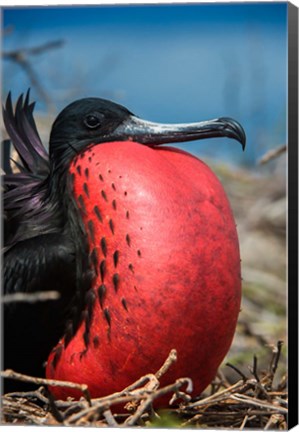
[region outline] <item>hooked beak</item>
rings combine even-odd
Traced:
[[[226,137],[234,139],[240,142],[244,151],[246,140],[246,136],[244,130],[240,124],[233,119],[224,117],[217,119],[206,121],[182,124],[162,124],[146,121],[132,115],[115,129],[114,133],[122,139],[126,139],[153,146],[168,143],[180,142],[217,137]]]

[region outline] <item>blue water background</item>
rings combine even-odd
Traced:
[[[30,57],[36,73],[44,88],[51,98],[57,112],[70,102],[80,97],[95,96],[111,99],[125,106],[139,116],[152,121],[167,122],[189,122],[225,116],[235,117],[243,126],[247,135],[247,148],[244,153],[236,142],[226,139],[211,139],[180,145],[199,156],[213,157],[230,163],[253,167],[266,150],[286,143],[287,89],[287,2],[277,3],[257,3],[111,6],[3,8],[3,51],[11,51],[19,48],[34,47],[50,41],[63,39],[64,46]],[[12,89],[14,99],[31,85],[28,77],[17,64],[4,59],[2,74],[2,98]],[[37,100],[37,111],[45,112],[47,108],[39,94],[33,88],[32,97]]]

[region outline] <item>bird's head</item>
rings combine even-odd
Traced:
[[[49,149],[51,162],[56,168],[61,167],[65,168],[76,155],[89,146],[115,141],[134,141],[138,143],[153,146],[162,144],[195,140],[214,137],[228,137],[239,141],[244,149],[246,140],[244,131],[240,124],[231,118],[220,118],[208,121],[180,124],[161,124],[143,120],[133,114],[123,106],[104,99],[96,98],[85,98],[74,102],[69,105],[59,114],[54,123],[51,132]]]
[[[68,162],[77,154],[89,145],[113,140],[114,132],[120,124],[122,124],[131,114],[127,109],[119,105],[103,99],[95,98],[85,98],[74,102],[65,107],[57,117],[52,127],[50,138],[49,150],[52,163],[64,164]]]

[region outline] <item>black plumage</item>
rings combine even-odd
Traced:
[[[24,101],[22,96],[18,99],[14,113],[10,94],[3,110],[4,123],[21,163],[14,162],[20,172],[13,173],[7,160],[9,144],[7,140],[4,166],[6,170],[3,180],[4,198],[3,290],[4,294],[56,291],[61,295],[57,300],[38,301],[34,303],[22,302],[5,302],[3,306],[3,368],[11,368],[18,372],[36,376],[44,376],[44,364],[51,350],[63,334],[66,321],[71,317],[76,327],[79,323],[78,316],[84,305],[84,294],[90,286],[91,277],[87,260],[87,247],[82,227],[77,222],[77,206],[72,200],[71,193],[65,193],[70,187],[70,176],[65,173],[54,172],[48,155],[39,137],[32,114],[34,105],[29,103],[29,91]],[[4,380],[4,392],[31,388],[31,386],[11,380]],[[58,174],[64,178],[59,183],[54,180]]]

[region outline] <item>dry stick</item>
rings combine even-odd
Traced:
[[[29,59],[30,56],[35,55],[41,54],[50,49],[57,48],[64,44],[64,40],[59,40],[55,41],[51,41],[36,47],[30,48],[22,48],[17,50],[4,52],[2,54],[3,58],[12,61],[16,63],[24,70],[28,77],[31,82],[32,86],[35,87],[40,96],[44,101],[50,110],[53,109],[53,103],[51,99],[47,93],[44,89],[37,74],[34,69]]]
[[[110,395],[99,398],[92,399],[92,407],[93,411],[100,410],[101,408],[105,409],[107,407],[115,404],[119,404],[129,402],[133,399],[138,399],[139,397],[138,391],[144,391],[143,388],[138,390],[137,387],[144,385],[153,378],[156,379],[153,374],[149,374],[140,378],[135,382],[120,392],[117,392]],[[82,407],[85,411],[84,414],[89,412],[90,408],[87,408],[78,401],[77,404],[78,407]],[[80,413],[75,413],[75,415],[80,415]],[[78,419],[76,418],[71,420],[74,421]],[[74,404],[70,401],[70,405]],[[144,395],[141,396],[144,397]],[[67,420],[70,421],[70,419]]]
[[[273,382],[278,365],[281,354],[282,344],[283,346],[283,341],[279,340],[276,345],[277,346],[272,346],[272,358],[269,367],[269,371],[270,377],[268,384],[269,390],[272,388]]]
[[[158,386],[159,382],[155,375],[153,374],[147,374],[140,378],[132,384],[127,387],[120,392],[120,394],[126,393],[130,393],[139,388],[142,386],[152,388]]]
[[[192,420],[196,417],[206,417],[217,416],[221,418],[221,417],[230,416],[238,416],[243,415],[242,411],[241,411],[237,409],[233,411],[231,410],[232,406],[231,401],[227,398],[227,403],[223,404],[222,407],[223,408],[229,407],[230,409],[229,411],[225,411],[221,410],[219,406],[215,407],[215,411],[207,410],[195,415],[195,416],[190,419],[191,420]],[[268,416],[271,414],[268,409],[263,411],[256,409],[250,408],[250,415],[253,416],[260,415],[264,415]],[[274,407],[273,410],[275,409]]]
[[[155,373],[155,375],[158,380],[167,372],[169,368],[173,363],[177,361],[177,351],[174,349],[172,349],[169,354],[166,360],[159,370]]]
[[[268,392],[269,396],[273,396],[273,397],[277,396],[281,397],[285,396],[286,397],[288,396],[288,392],[276,391],[272,391]]]
[[[45,394],[47,395],[48,399],[48,404],[51,412],[53,416],[58,423],[63,423],[64,419],[63,416],[59,410],[57,406],[54,398],[50,391],[46,388],[45,389]]]
[[[218,410],[220,411],[208,411],[200,413],[195,415],[191,418],[180,425],[183,428],[191,424],[196,422],[198,420],[202,420],[203,418],[207,418],[208,420],[209,426],[211,426],[211,423],[218,424],[219,426],[219,422],[221,419],[221,423],[233,422],[234,417],[236,422],[238,422],[238,427],[240,423],[240,415],[242,415],[242,411],[229,411],[229,412]],[[260,411],[255,411],[257,412],[251,411],[251,417],[248,417],[248,414],[245,415],[249,418],[247,419],[254,417],[252,414],[260,414]],[[267,410],[264,414],[268,414]],[[206,424],[206,420],[204,420],[205,425]],[[223,418],[226,417],[228,418]]]
[[[29,293],[21,293],[23,292],[17,293],[8,294],[4,295],[1,299],[1,302],[4,304],[15,302],[19,302],[34,303],[40,301],[56,300],[60,298],[60,293],[57,291],[52,291]]]
[[[42,394],[42,389],[43,391],[44,387],[41,387],[34,391],[18,392],[14,392],[8,393],[3,396],[4,401],[6,399],[4,398],[11,399],[19,398],[34,399],[38,399],[42,402],[47,404],[48,403],[48,399]]]
[[[176,381],[175,383],[162,388],[162,389],[155,391],[150,390],[143,388],[135,390],[131,393],[123,392],[119,393],[115,393],[114,395],[100,399],[96,403],[94,399],[92,405],[92,406],[84,409],[80,412],[74,414],[66,420],[65,424],[73,424],[83,417],[88,415],[89,416],[98,411],[104,411],[110,408],[111,406],[121,404],[132,401],[132,398],[136,400],[141,400],[145,398],[146,406],[141,404],[133,416],[129,417],[131,423],[135,423],[143,413],[149,404],[153,402],[153,400],[159,397],[168,393],[173,392],[177,390],[183,385],[189,383],[189,379],[184,379],[184,378]]]
[[[45,411],[36,405],[28,404],[28,400],[22,403],[20,401],[18,404],[14,404],[10,401],[6,399],[2,403],[2,414],[4,419],[6,415],[12,417],[19,419],[24,419],[24,417],[34,423],[40,425],[45,416]]]
[[[273,414],[269,419],[267,423],[264,428],[264,430],[268,430],[272,426],[277,423],[277,420],[275,414]]]
[[[30,405],[30,399],[38,400],[45,404],[50,406],[52,412],[51,412],[55,420],[60,423],[63,421],[60,411],[58,410],[57,403],[53,400],[51,401],[49,397],[45,397],[42,391],[45,391],[45,387],[39,387],[36,391],[22,392],[15,392],[4,395],[2,401],[3,405],[14,409],[17,405],[18,412],[22,412],[24,414],[19,416],[19,418],[22,418],[28,410],[28,402]],[[40,409],[40,416],[43,417],[45,413],[40,407],[35,405],[35,409]],[[24,405],[20,405],[20,400],[25,400]],[[27,417],[29,416],[30,420],[34,420],[28,414]],[[11,415],[11,413],[7,412],[7,415]],[[14,413],[14,417],[16,417],[16,413]],[[16,404],[15,399],[18,399]]]
[[[68,423],[73,423],[83,416],[102,409],[112,405],[127,402],[131,402],[133,397],[137,400],[143,399],[147,393],[145,392],[158,387],[159,383],[157,376],[161,377],[168,369],[173,362],[176,361],[176,350],[171,350],[170,354],[162,366],[155,375],[151,374],[148,374],[142,377],[126,388],[122,392],[115,393],[109,396],[93,400],[93,405],[92,410],[86,409],[80,412],[75,414],[68,419]],[[145,388],[138,388],[143,385]],[[148,386],[148,390],[144,389]]]
[[[91,414],[96,411],[104,410],[108,406],[115,405],[132,401],[132,399],[137,400],[143,399],[149,390],[150,389],[140,388],[142,386],[146,387],[149,383],[153,383],[148,386],[149,387],[154,388],[158,382],[156,376],[152,374],[148,374],[140,378],[135,382],[121,391],[101,398],[92,399],[92,408],[86,408],[79,400],[76,404],[76,407],[81,408],[85,410],[78,413],[72,413],[74,406],[73,407],[74,402],[60,401],[56,401],[57,406],[63,405],[64,407],[69,406],[70,414],[73,416],[68,418],[68,423],[73,423],[80,419],[83,415]],[[168,358],[162,367],[159,371],[163,368],[164,372],[166,372],[166,367],[162,368],[165,364],[170,365],[169,358]],[[170,356],[173,360],[172,352]],[[67,413],[65,411],[65,417],[67,417]]]
[[[283,146],[278,147],[273,150],[268,151],[258,162],[259,166],[260,165],[264,164],[273,159],[278,157],[281,154],[287,151],[287,146],[285,145],[281,145]]]
[[[247,378],[243,372],[242,372],[235,366],[228,362],[227,361],[226,366],[227,366],[231,368],[236,372],[242,377],[244,384],[247,380]]]
[[[113,427],[118,427],[119,425],[116,421],[110,409],[108,407],[105,411],[104,409],[103,416],[104,416],[106,421],[107,421],[108,426]]]
[[[119,393],[114,393],[114,394],[97,400],[93,400],[93,404],[92,409],[87,408],[79,413],[76,413],[68,419],[68,423],[72,424],[77,421],[83,416],[92,414],[93,412],[103,410],[104,407],[106,412],[109,406],[126,402],[132,402],[132,397],[136,400],[140,400],[147,396],[146,400],[139,407],[133,417],[134,424],[138,420],[145,410],[157,396],[152,397],[151,391],[158,387],[159,383],[158,379],[168,370],[171,365],[177,359],[176,350],[172,350],[161,368],[157,371],[155,375],[149,374],[142,377]],[[175,384],[174,384],[169,391],[177,389]],[[143,388],[138,388],[143,385]],[[166,390],[160,389],[164,392]]]
[[[245,425],[247,422],[249,417],[247,413],[244,418],[240,427],[240,430],[243,430],[245,426]]]
[[[240,428],[240,422],[242,427],[249,424],[250,421],[262,421],[265,425],[272,414],[276,414],[282,416],[286,414],[287,410],[283,408],[281,410],[285,414],[278,414],[277,404],[280,402],[277,397],[273,401],[273,405],[271,405],[271,395],[267,393],[266,388],[259,382],[254,379],[247,379],[245,383],[241,383],[238,388],[231,388],[233,396],[228,393],[226,389],[205,399],[195,403],[187,405],[184,409],[179,412],[186,414],[189,408],[195,407],[203,412],[194,416],[180,426],[184,427],[189,424],[204,423],[208,422],[209,426],[222,424],[220,425],[228,424],[232,427]],[[249,398],[242,394],[253,388],[260,390],[261,394],[267,398],[268,404],[262,400],[254,398]],[[282,397],[286,396],[286,393],[278,392],[272,392],[272,396],[278,396]],[[276,363],[277,358],[272,357],[272,366]],[[253,370],[257,371],[257,366],[254,361]],[[235,405],[237,410],[231,411],[231,408]],[[236,390],[241,394],[233,395]],[[211,411],[209,407],[213,407],[216,411]],[[265,378],[270,379],[269,373]],[[246,421],[244,417],[247,410]],[[229,407],[229,412],[224,411]],[[224,397],[218,397],[222,393]],[[271,365],[270,370],[274,370]],[[255,405],[255,410],[252,405]],[[284,406],[284,400],[282,399]]]
[[[282,345],[283,345],[283,341],[278,341],[276,346],[273,351],[274,355],[274,361],[271,362],[271,371],[273,375],[274,375],[277,369],[281,353]]]
[[[273,414],[268,421],[264,429],[264,430],[268,430],[278,423],[283,424],[281,423],[285,423],[285,418],[279,414]],[[284,427],[283,429],[285,429]]]
[[[271,401],[272,400],[270,395],[269,394],[263,386],[263,385],[258,382],[255,384],[256,390],[259,390],[266,398],[270,403]]]
[[[280,398],[281,397],[276,397],[275,400],[281,404],[287,406],[288,406],[288,401]]]
[[[252,373],[255,378],[258,381],[256,382],[260,382],[260,380],[258,376],[257,369],[257,358],[255,354],[254,353],[253,360],[253,366]]]
[[[152,394],[147,397],[147,399],[142,402],[137,409],[134,415],[128,418],[125,422],[126,426],[131,426],[137,422],[137,421],[148,407],[152,404],[153,401],[156,397],[157,396]],[[161,367],[155,374],[156,379],[158,380],[165,374],[173,363],[177,361],[177,351],[174,349],[172,349],[169,354],[167,358]],[[153,385],[153,389],[158,387],[159,383],[159,381],[158,381],[155,387]]]
[[[78,390],[82,392],[89,404],[91,404],[91,399],[88,388],[87,384],[81,384],[65,381],[56,380],[41,378],[34,377],[18,373],[10,369],[6,369],[8,370],[1,371],[0,375],[5,378],[9,378],[19,380],[25,382],[30,382],[38,385],[38,384],[51,386],[62,387],[70,388]]]
[[[281,413],[283,414],[287,414],[288,410],[287,409],[282,407],[278,407],[277,405],[270,405],[265,403],[260,400],[255,399],[251,398],[251,397],[236,393],[236,394],[231,395],[230,398],[231,399],[250,405],[252,405],[265,408],[271,410],[276,410]]]
[[[251,421],[259,421],[266,425],[271,415],[276,413],[278,415],[279,411],[278,405],[282,400],[283,404],[288,403],[282,399],[287,394],[282,392],[273,392],[269,393],[267,399],[272,396],[274,400],[272,405],[260,401],[260,399],[247,397],[243,394],[253,388],[262,390],[263,396],[268,392],[263,388],[264,378],[260,384],[251,378],[244,383],[240,381],[229,388],[191,405],[186,405],[179,411],[186,415],[189,409],[197,405],[206,412],[195,416],[184,424],[195,423],[196,419],[207,418],[209,425],[222,425],[227,424],[233,427],[239,428],[247,409],[247,416],[250,412],[246,425],[248,426]],[[64,425],[77,425],[83,422],[93,421],[96,416],[103,415],[109,426],[116,419],[109,418],[109,411],[104,415],[105,411],[109,410],[111,405],[128,402],[134,400],[141,400],[146,401],[150,398],[147,406],[140,405],[144,410],[151,406],[154,399],[159,397],[164,388],[157,391],[153,391],[158,381],[156,375],[150,374],[143,377],[119,393],[95,400],[92,400],[92,406],[86,408],[86,401],[56,401],[57,407],[67,408],[63,413],[64,421]],[[16,393],[4,396],[5,404],[5,416],[10,416],[16,419],[21,419],[41,424],[36,416],[42,411],[32,412],[30,402],[28,410],[32,413],[26,418],[26,405],[20,405],[21,401],[16,401],[12,405],[13,400],[10,398],[18,393]],[[145,412],[140,410],[137,417],[136,413],[127,419],[131,422],[137,422]],[[172,391],[179,395],[179,386],[175,386],[167,389],[168,392]],[[274,369],[278,356],[273,356],[270,371]],[[210,406],[214,404],[217,411],[209,411]],[[287,411],[285,408],[280,408],[280,410],[284,410],[281,419]],[[145,387],[137,389],[138,385],[143,385]],[[235,404],[236,409],[232,412],[231,409]],[[268,381],[271,377],[271,371],[268,375]],[[231,395],[230,391],[239,393]],[[190,383],[186,378],[184,383]],[[225,411],[229,406],[230,412]],[[127,425],[124,423],[118,425],[121,426]],[[19,411],[19,406],[24,412]],[[82,407],[83,411],[77,412]],[[31,396],[35,393],[31,391]],[[255,410],[252,405],[256,406]],[[277,347],[276,351],[280,351]]]
[[[226,399],[224,406],[221,408],[225,409],[229,408],[230,412],[224,411],[219,407],[215,407],[216,411],[207,410],[194,416],[180,425],[182,427],[186,427],[191,424],[193,424],[200,420],[205,424],[208,422],[209,427],[212,423],[217,425],[222,424],[222,426],[226,423],[230,423],[230,427],[235,420],[237,427],[241,429],[245,427],[245,423],[259,416],[264,416],[268,417],[275,413],[275,407],[272,408],[272,411],[266,410],[261,410],[250,408],[246,408],[246,406],[238,410],[231,411],[232,404],[230,399]],[[245,409],[247,412],[244,419],[243,417]],[[243,419],[240,427],[240,424],[242,417]],[[245,421],[246,416],[247,418],[246,422]]]
[[[186,384],[189,385],[190,383],[190,379],[188,378],[183,378],[176,380],[176,382],[175,383],[164,387],[154,392],[151,392],[145,400],[140,404],[135,413],[124,422],[124,425],[129,427],[134,425],[138,420],[147,408],[152,404],[154,400],[171,392],[177,392],[182,386]]]
[[[66,419],[65,420],[65,426],[69,425],[76,424],[77,421],[86,416],[90,416],[96,413],[97,412],[101,412],[105,411],[110,407],[114,405],[123,404],[132,400],[132,397],[139,397],[136,395],[129,395],[125,396],[120,396],[113,398],[112,397],[109,401],[107,397],[105,401],[98,401],[96,404],[93,399],[93,401],[92,406],[86,407],[88,408],[83,408],[80,412],[76,412]]]
[[[177,361],[177,351],[174,349],[172,349],[169,354],[167,358],[159,370],[155,373],[154,377],[156,381],[156,383],[154,380],[148,383],[145,387],[152,390],[157,389],[159,386],[159,380],[168,370],[173,363]],[[142,415],[146,408],[150,406],[151,402],[150,398],[148,397],[137,409],[136,413],[138,418]]]
[[[227,388],[219,392],[205,398],[201,400],[188,405],[186,408],[193,408],[206,405],[208,403],[213,403],[221,401],[226,398],[228,398],[226,394],[231,392],[233,390],[238,389],[244,386],[244,382],[239,381],[238,382]]]

